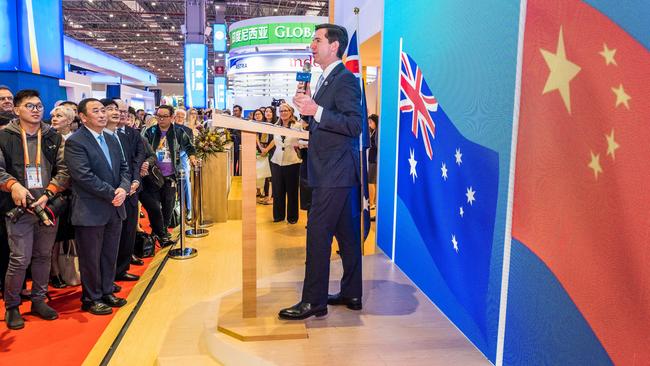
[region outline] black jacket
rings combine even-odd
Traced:
[[[167,146],[169,147],[175,172],[181,169],[180,155],[180,151],[185,151],[188,156],[195,155],[196,151],[190,135],[177,125],[171,124],[166,136],[167,140]],[[144,138],[149,144],[151,148],[155,151],[159,145],[161,136],[161,131],[158,125],[154,125],[147,129],[144,134]],[[146,160],[151,161],[151,152]]]

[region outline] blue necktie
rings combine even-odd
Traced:
[[[97,138],[99,142],[99,144],[110,167],[112,168],[112,163],[111,161],[109,149],[104,138],[103,134],[100,134]]]
[[[324,80],[323,75],[321,74],[317,82],[316,87],[314,90],[312,98],[318,93],[318,91],[322,85],[322,84]]]

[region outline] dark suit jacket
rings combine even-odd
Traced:
[[[359,136],[362,130],[361,92],[358,79],[340,63],[332,71],[324,81],[314,97],[315,102],[323,108],[321,119],[317,124],[312,116],[309,122],[310,135],[308,161],[308,181],[310,187],[351,187],[360,184],[360,177]]]
[[[84,226],[99,226],[106,225],[111,217],[113,210],[117,210],[118,215],[123,220],[126,216],[124,205],[115,208],[112,203],[117,188],[122,188],[128,192],[130,188],[129,172],[127,162],[122,156],[119,145],[115,137],[105,134],[105,139],[109,148],[112,164],[112,169],[91,132],[84,126],[67,139],[65,145],[64,158],[69,170],[72,181],[71,188],[73,195],[71,206],[71,220],[73,225]]]
[[[129,182],[137,181],[140,182],[138,190],[139,192],[142,188],[142,183],[140,173],[140,168],[144,161],[146,156],[144,144],[144,140],[138,131],[126,125],[124,133],[117,132],[117,136],[118,136],[122,145],[127,163],[129,166]],[[138,199],[136,194],[128,197],[127,200],[131,205],[137,205]]]

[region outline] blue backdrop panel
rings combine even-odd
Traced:
[[[36,1],[18,0],[19,33],[19,57],[21,70],[34,73],[64,79],[62,8],[61,0],[44,0]]]
[[[15,0],[0,0],[0,70],[12,71],[17,69],[18,65],[18,57],[17,46],[18,42],[17,33],[17,27],[16,4]]]
[[[66,100],[67,97],[65,88],[59,86],[59,79],[25,72],[8,72],[0,71],[0,83],[8,86],[14,94],[21,89],[32,89],[36,90],[40,93],[43,104],[45,108],[44,113],[44,119],[49,119],[49,112],[53,109],[55,102]]]
[[[185,106],[189,108],[207,108],[207,64],[208,60],[207,55],[207,46],[204,44],[186,44],[184,53],[185,81]]]
[[[396,122],[397,117],[399,54],[399,38],[403,37],[403,49],[418,63],[431,91],[459,132],[468,139],[498,153],[498,183],[494,232],[488,239],[491,243],[488,273],[483,273],[487,287],[486,300],[482,307],[485,324],[476,324],[458,297],[458,291],[450,291],[449,284],[434,265],[425,265],[426,261],[435,262],[426,248],[432,245],[417,237],[406,240],[408,210],[401,204],[397,204],[397,226],[406,225],[398,230],[395,251],[396,264],[415,282],[490,360],[495,360],[499,302],[506,212],[515,85],[519,14],[519,2],[505,1],[478,2],[465,0],[444,0],[433,3],[425,0],[403,1],[387,0],[385,4],[382,68],[382,101],[379,150],[379,187],[377,237],[378,246],[389,255],[393,255],[393,211],[395,196]]]

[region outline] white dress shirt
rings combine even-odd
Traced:
[[[298,145],[298,138],[294,137],[289,137],[277,135],[274,135],[275,149],[273,156],[272,156],[270,161],[281,166],[286,166],[301,163],[302,161],[298,156],[296,151],[293,147]],[[299,123],[295,123],[289,128],[296,130],[300,130],[300,126]]]

